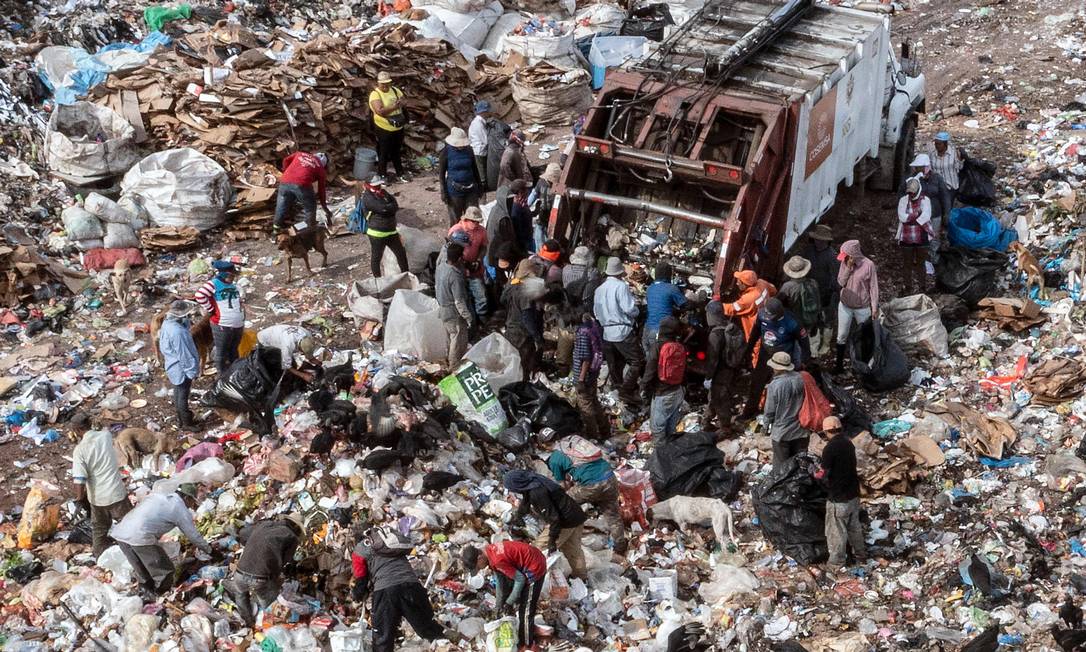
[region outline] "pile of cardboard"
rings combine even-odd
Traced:
[[[269,41],[232,24],[220,22],[208,31],[182,38],[175,49],[157,54],[145,66],[125,76],[113,76],[96,90],[96,101],[111,107],[136,125],[157,148],[191,146],[221,163],[238,182],[240,209],[270,201],[274,194],[275,168],[284,156],[296,150],[326,151],[333,162],[333,172],[350,171],[356,147],[374,144],[368,100],[378,73],[387,70],[406,97],[409,117],[405,142],[409,149],[418,153],[429,151],[455,126],[465,127],[470,119],[476,83],[493,88],[493,74],[481,74],[446,42],[418,37],[413,26],[405,23],[384,24],[362,32],[312,35],[306,40],[293,39],[284,29]]]
[[[65,290],[72,294],[81,293],[88,275],[67,268],[53,259],[42,256],[34,246],[25,246],[21,245],[16,247],[0,246],[0,299],[6,307],[15,307],[31,301],[37,293],[39,300],[46,299]]]

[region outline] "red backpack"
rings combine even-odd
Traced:
[[[687,360],[687,350],[683,344],[673,341],[661,344],[658,360],[657,376],[660,382],[669,385],[678,385],[683,384]]]

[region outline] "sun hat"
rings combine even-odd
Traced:
[[[591,251],[587,246],[581,245],[576,247],[570,257],[570,263],[577,265],[590,265],[592,256]]]
[[[466,133],[464,130],[458,127],[454,127],[450,131],[449,135],[444,139],[446,144],[453,147],[463,147],[468,146],[470,142]]]
[[[377,77],[377,83],[391,83],[392,79],[391,75],[386,71],[381,71]]]
[[[787,352],[781,351],[777,351],[767,363],[770,368],[782,371],[790,371],[794,370],[794,366],[792,362],[791,357]]]
[[[795,279],[800,279],[805,277],[809,272],[811,268],[811,262],[805,258],[797,255],[790,258],[785,264],[783,268],[784,273],[789,277]]]
[[[605,275],[616,277],[625,275],[626,273],[625,269],[620,259],[616,257],[609,257],[606,264],[605,271]]]
[[[811,239],[830,242],[833,238],[832,228],[831,230],[829,226],[823,224],[819,224],[814,226],[810,234]]]

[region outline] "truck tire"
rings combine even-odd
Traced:
[[[910,111],[905,117],[903,121],[899,139],[896,147],[894,159],[892,190],[896,191],[901,188],[908,171],[908,167],[915,154],[916,130],[916,114]]]

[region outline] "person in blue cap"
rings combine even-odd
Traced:
[[[950,134],[944,131],[936,134],[928,147],[928,153],[931,169],[942,177],[949,191],[952,203],[958,191],[960,182],[959,175],[964,163],[964,154],[952,143]]]
[[[245,320],[245,314],[242,299],[235,282],[238,270],[232,261],[217,260],[211,263],[217,274],[195,292],[194,299],[209,316],[214,342],[214,362],[219,375],[223,374],[238,357],[238,348],[240,344]]]
[[[485,181],[487,177],[487,167],[486,163],[488,146],[487,127],[487,122],[492,112],[492,105],[487,100],[478,100],[474,108],[475,116],[469,125],[468,134],[469,142],[475,158],[475,163],[479,177]]]

